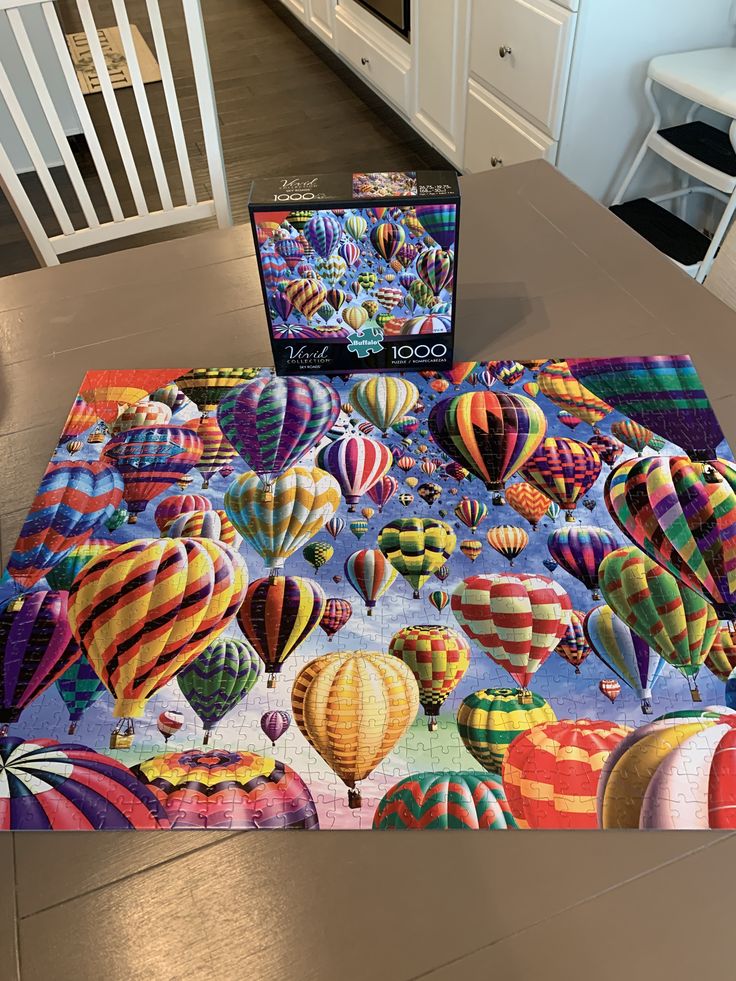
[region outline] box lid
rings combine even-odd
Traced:
[[[458,201],[460,196],[457,176],[454,171],[412,171],[408,172],[362,172],[321,175],[302,175],[256,179],[251,186],[249,204],[250,208],[271,207],[281,202],[302,202],[306,205],[314,205],[322,201],[334,205],[370,207],[377,204],[394,204],[411,205],[412,200]]]

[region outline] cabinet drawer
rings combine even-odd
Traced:
[[[408,106],[408,91],[409,61],[403,62],[384,46],[381,51],[378,38],[374,40],[366,36],[363,29],[348,23],[338,6],[335,27],[335,40],[337,51],[354,69],[358,75],[380,90],[398,107],[407,112]]]
[[[558,144],[548,136],[532,126],[522,117],[471,80],[468,87],[466,123],[464,168],[466,172],[481,172],[496,166],[509,165],[534,159],[543,158],[554,164]]]
[[[571,55],[576,15],[550,0],[474,0],[470,60],[471,73],[485,82],[555,139],[559,137]]]

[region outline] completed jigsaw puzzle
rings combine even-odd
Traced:
[[[276,377],[266,368],[89,371],[81,386],[0,584],[0,827],[7,829],[293,828],[736,828],[736,675],[736,468],[696,371],[688,356],[473,362],[419,374]]]

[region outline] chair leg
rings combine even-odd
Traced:
[[[626,174],[611,203],[613,205],[621,204],[625,195],[637,172],[647,152],[650,138],[659,130],[661,123],[661,113],[653,94],[653,81],[648,77],[645,84],[645,96],[653,111],[653,123],[638,151],[631,166]]]
[[[41,266],[59,265],[59,259],[37,215],[36,211],[14,169],[6,152],[0,142],[0,189],[7,199]]]

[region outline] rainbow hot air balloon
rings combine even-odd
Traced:
[[[543,412],[533,401],[523,396],[489,391],[478,391],[439,401],[432,409],[429,416],[429,428],[433,438],[441,450],[482,480],[490,490],[500,490],[504,484],[533,454],[542,441],[546,431],[546,420]]]
[[[566,512],[566,520],[574,521],[573,513],[578,501],[582,499],[597,479],[601,470],[601,460],[597,453],[587,444],[565,437],[546,437],[522,467],[522,475]]]
[[[528,544],[529,538],[527,534],[522,528],[511,525],[500,525],[492,528],[488,531],[486,537],[489,544],[493,549],[509,561],[511,567],[515,559],[522,553]]]
[[[335,634],[347,624],[351,617],[353,612],[352,605],[349,601],[339,598],[333,597],[326,600],[325,608],[319,623],[320,627],[327,636],[329,640],[332,640]]]
[[[587,612],[584,622],[585,637],[597,656],[622,681],[636,693],[640,699],[642,712],[650,715],[652,710],[652,690],[663,669],[664,661],[645,641],[617,616],[608,605],[600,605]]]
[[[447,250],[451,249],[455,241],[456,231],[456,204],[432,204],[430,205],[417,205],[416,210],[416,218],[422,227],[441,248]]]
[[[437,519],[411,517],[394,519],[382,528],[377,539],[378,546],[394,568],[407,580],[414,590],[414,599],[419,599],[419,590],[434,572],[441,567],[454,551],[456,544],[456,536],[448,524]]]
[[[391,428],[400,436],[405,437],[416,431],[419,427],[419,421],[413,416],[403,416],[394,423],[393,423]]]
[[[22,712],[80,657],[80,650],[71,632],[67,617],[68,593],[40,589],[26,596],[21,609],[14,609],[13,604],[6,605],[0,612],[0,725],[5,734],[10,723],[17,722]]]
[[[661,434],[668,441],[680,446],[691,459],[698,461],[710,460],[717,456],[717,448],[724,436],[693,363],[688,355],[671,355],[628,358],[572,359],[568,362],[574,376],[623,414],[640,425]]]
[[[381,222],[372,228],[370,234],[371,243],[376,252],[387,262],[393,258],[404,243],[406,238],[404,228],[400,225],[393,222]]]
[[[419,278],[435,295],[439,295],[448,283],[452,283],[454,261],[451,253],[439,248],[433,248],[421,252],[416,260],[416,271]]]
[[[527,689],[534,674],[547,659],[562,638],[571,619],[572,605],[566,591],[553,580],[540,575],[504,573],[490,576],[472,576],[462,581],[454,590],[451,599],[452,612],[467,636],[476,642],[493,661],[506,670],[522,689],[520,700],[527,705],[530,694]]]
[[[318,541],[316,542],[311,542],[303,548],[304,559],[317,571],[331,559],[334,554],[334,549],[329,543]]]
[[[619,422],[614,422],[611,427],[611,432],[614,437],[631,448],[640,456],[645,448],[649,445],[650,441],[654,434],[650,430],[631,420],[624,420]]]
[[[479,362],[471,362],[455,362],[451,368],[443,371],[442,373],[448,381],[458,387],[465,381],[469,379],[469,376],[473,373]]]
[[[265,735],[271,740],[272,746],[275,746],[276,741],[282,737],[288,729],[291,723],[291,717],[288,712],[281,710],[271,710],[266,712],[261,716],[260,725]]]
[[[105,693],[106,689],[85,656],[81,655],[55,680],[55,687],[63,702],[69,715],[69,723],[68,734],[73,735],[85,711]]]
[[[172,539],[136,540],[114,547],[92,561],[75,582],[70,593],[68,617],[74,636],[115,701],[113,715],[120,720],[142,716],[149,698],[203,651],[231,621],[244,598],[248,574],[244,560],[229,546],[207,539]]]
[[[441,706],[463,677],[469,665],[470,647],[464,637],[452,629],[435,625],[415,625],[404,627],[394,634],[389,644],[389,653],[401,659],[409,668],[416,679],[419,689],[419,700],[427,718],[429,731],[435,731]]]
[[[258,373],[259,369],[249,368],[194,368],[178,379],[177,384],[180,390],[192,401],[205,416],[214,411],[222,398],[232,389],[240,386],[246,381],[254,378]]]
[[[419,398],[419,391],[413,383],[405,379],[386,375],[375,375],[356,383],[351,390],[350,399],[359,413],[378,428],[385,434],[400,419],[407,415]]]
[[[90,538],[82,544],[77,546],[48,572],[45,578],[52,590],[61,590],[68,591],[79,574],[91,560],[101,554],[108,548],[117,544],[111,540],[107,539]]]
[[[339,517],[334,517],[325,523],[325,529],[335,541],[345,526],[345,520]]]
[[[389,448],[385,444],[353,432],[329,444],[317,453],[317,464],[333,476],[336,480],[349,506],[347,511],[354,512],[358,501],[372,486],[384,477],[394,462]]]
[[[626,546],[609,553],[600,566],[600,585],[606,601],[616,614],[668,663],[677,668],[688,681],[694,702],[700,700],[695,679],[717,635],[718,621],[714,609],[699,595],[680,582],[664,568],[635,546]]]
[[[261,674],[261,662],[249,641],[228,637],[219,637],[205,648],[199,655],[177,674],[177,685],[204,727],[204,745],[208,744],[212,730],[239,704],[254,687]]]
[[[224,504],[226,513],[239,532],[261,556],[275,575],[282,571],[285,560],[315,536],[335,514],[340,502],[339,486],[332,476],[317,468],[293,467],[275,479],[270,493],[265,490],[258,475],[252,472],[241,475],[232,482],[225,495]]]
[[[62,430],[60,444],[66,444],[71,440],[75,440],[98,422],[98,418],[93,408],[87,404],[81,396],[77,395]]]
[[[112,423],[109,428],[112,434],[121,433],[133,428],[138,428],[149,426],[167,425],[171,419],[172,413],[170,408],[162,403],[145,399],[132,405],[126,406]]]
[[[264,578],[254,581],[249,587],[237,616],[240,628],[263,662],[268,673],[268,687],[273,689],[284,662],[307,638],[317,626],[325,610],[326,600],[323,590],[318,583],[306,578],[286,576],[275,579]]]
[[[573,666],[576,674],[580,674],[580,666],[592,651],[584,632],[584,624],[585,614],[573,609],[570,622],[563,636],[555,650],[565,661]]]
[[[129,512],[129,523],[135,523],[150,501],[178,480],[198,463],[202,455],[203,445],[198,435],[191,429],[173,426],[149,426],[130,430],[111,437],[105,448],[101,460],[113,463],[123,479],[124,486],[123,499]]]
[[[383,653],[359,650],[323,655],[308,663],[297,676],[292,689],[292,709],[295,722],[304,737],[348,788],[348,800],[350,808],[360,808],[362,801],[356,784],[368,777],[402,737],[415,718],[419,702],[417,685],[410,668],[398,658]]]
[[[536,531],[540,520],[547,514],[552,502],[545,493],[532,484],[524,481],[507,485],[504,492],[506,501],[514,510],[530,523],[532,529]]]
[[[456,517],[467,527],[474,532],[487,515],[488,511],[487,505],[479,500],[463,497],[454,510]]]
[[[613,436],[605,434],[594,434],[587,442],[598,454],[603,462],[610,467],[616,462],[623,452],[624,448],[622,443]]]
[[[413,774],[401,780],[384,795],[377,808],[373,822],[373,829],[505,829],[518,827],[506,800],[502,782],[498,776],[471,771],[433,772]]]
[[[538,383],[534,381],[527,382],[521,387],[525,394],[532,398],[536,398],[539,393],[540,389]]]
[[[123,482],[117,470],[102,462],[65,461],[49,464],[21,530],[7,566],[7,572],[22,589],[30,589],[77,547],[87,541],[96,529],[109,519],[121,503],[123,494]]]
[[[567,361],[550,362],[538,372],[537,379],[541,392],[560,409],[568,411],[581,420],[595,426],[603,420],[612,410],[612,405],[603,401],[595,394],[584,386],[571,371]]]
[[[736,620],[736,566],[732,557],[736,551],[736,470],[731,462],[718,460],[705,464],[682,457],[653,457],[627,460],[611,471],[605,486],[605,502],[611,516],[626,536],[685,585],[696,592],[714,607],[719,619]]]
[[[223,466],[227,464],[238,455],[237,451],[230,443],[222,431],[216,417],[211,415],[201,419],[197,432],[203,447],[200,459],[196,466],[203,478],[202,489],[207,489],[212,478]]]
[[[557,721],[555,713],[543,697],[531,692],[531,700],[521,701],[522,692],[518,689],[504,688],[487,688],[468,695],[462,702],[457,713],[457,724],[459,733],[466,748],[476,761],[488,771],[500,775],[504,758],[511,743],[520,734],[539,724]]]
[[[588,526],[562,528],[553,532],[548,537],[547,544],[550,555],[566,572],[578,580],[591,592],[593,600],[599,600],[598,586],[599,568],[606,557],[616,549],[618,544],[613,534],[606,529]]]
[[[511,387],[523,377],[524,373],[524,366],[520,363],[514,360],[490,361],[489,366],[498,380],[507,387]]]
[[[368,617],[372,615],[372,611],[377,602],[393,583],[397,575],[397,571],[379,549],[363,549],[352,554],[346,559],[344,569],[346,578],[352,587],[365,602]]]
[[[448,604],[450,598],[448,593],[442,590],[435,590],[430,593],[428,598],[433,607],[439,612],[442,612]]]
[[[316,253],[322,258],[326,258],[334,252],[339,244],[342,233],[340,222],[328,212],[320,211],[313,214],[304,227],[303,234]]]
[[[161,534],[165,534],[170,524],[181,515],[194,512],[205,512],[212,509],[212,505],[209,499],[199,494],[182,494],[165,497],[157,506],[154,515],[154,520]]]
[[[256,379],[233,390],[218,405],[218,421],[223,433],[252,470],[258,474],[268,491],[277,476],[298,463],[326,434],[337,421],[340,411],[340,400],[333,386],[318,379],[292,376],[287,378]]]

